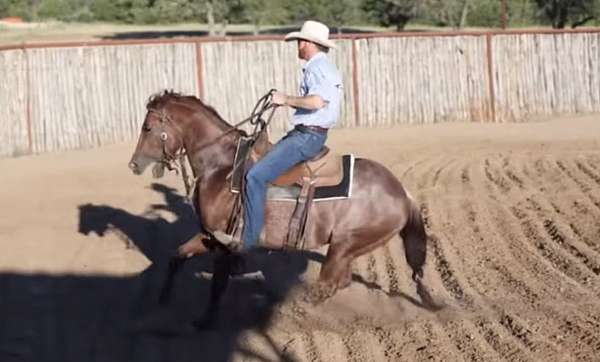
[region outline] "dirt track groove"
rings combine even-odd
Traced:
[[[273,262],[276,274],[289,274],[294,263],[305,263],[296,277],[299,283],[282,292],[276,279],[261,286],[233,282],[225,302],[228,307],[220,316],[233,332],[230,352],[211,351],[212,355],[234,360],[339,361],[391,361],[410,360],[459,361],[599,361],[600,353],[600,125],[595,115],[533,123],[504,125],[449,124],[388,129],[336,130],[329,142],[335,149],[378,160],[393,171],[419,203],[429,237],[424,282],[435,299],[445,307],[433,313],[422,307],[407,265],[401,240],[395,236],[387,245],[359,258],[353,265],[354,283],[317,307],[307,303],[302,298],[305,286],[317,279],[319,262],[284,258]],[[153,267],[152,257],[116,223],[110,224],[105,234],[81,234],[79,209],[85,204],[110,206],[108,216],[116,215],[125,210],[131,220],[152,224],[143,234],[154,244],[162,238],[179,220],[173,208],[159,206],[178,197],[149,187],[150,176],[134,177],[124,168],[133,144],[94,150],[0,160],[0,168],[15,172],[0,174],[0,184],[6,185],[1,200],[13,207],[0,210],[1,272],[26,275],[30,273],[105,276],[118,279],[143,274]],[[202,337],[158,337],[160,355],[189,360],[174,352],[180,345],[192,351],[203,337],[218,341],[219,332],[203,332]],[[245,320],[260,309],[267,302],[269,318],[260,324]],[[182,186],[178,176],[170,174],[160,182],[181,192]],[[180,314],[189,313],[201,295],[186,301],[183,295]],[[260,293],[265,291],[282,298],[269,304]],[[134,290],[152,290],[156,283],[146,282]],[[36,210],[33,227],[26,227],[32,210]],[[155,316],[150,297],[145,313]],[[201,345],[203,351],[210,351],[211,343]],[[186,285],[191,290],[197,281]]]

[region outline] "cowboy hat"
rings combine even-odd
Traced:
[[[326,25],[316,21],[309,20],[305,22],[299,32],[291,32],[285,36],[285,41],[298,40],[306,40],[320,45],[329,48],[335,48],[335,44],[329,40],[329,29]]]

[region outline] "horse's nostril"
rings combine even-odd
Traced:
[[[133,161],[129,162],[128,166],[132,171],[136,171],[138,168],[137,164]]]

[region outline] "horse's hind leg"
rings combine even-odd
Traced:
[[[334,295],[337,290],[345,288],[351,283],[352,278],[351,264],[354,259],[386,243],[397,231],[385,234],[379,237],[373,237],[373,231],[353,235],[349,240],[331,244],[328,251],[326,259],[321,269],[318,286],[311,292],[310,299],[313,302],[320,301]]]
[[[332,296],[340,286],[350,267],[351,258],[348,252],[348,248],[346,243],[338,243],[330,245],[324,264],[321,267],[318,284],[312,286],[306,299],[311,302],[316,303]]]
[[[349,286],[352,280],[352,261],[350,261],[342,275],[338,284],[338,290],[343,289]]]
[[[327,257],[321,268],[321,272],[318,285],[311,293],[309,297],[311,302],[318,302],[334,295],[337,290],[345,288],[350,285],[352,278],[352,269],[351,265],[353,260],[387,243],[393,236],[397,234],[397,230],[383,234],[377,235],[371,230],[360,233],[356,233],[348,240],[331,244],[327,253]]]

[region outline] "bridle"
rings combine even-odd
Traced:
[[[198,178],[197,176],[190,177],[186,165],[186,160],[187,154],[185,150],[183,139],[183,133],[170,116],[162,109],[150,108],[146,111],[150,114],[155,114],[159,117],[161,124],[169,124],[177,133],[179,144],[174,153],[170,153],[167,149],[167,141],[170,135],[162,129],[160,136],[162,147],[162,152],[161,159],[156,162],[169,170],[178,173],[180,169],[186,191],[186,198],[189,202],[191,199],[192,187],[196,182]],[[240,131],[240,127],[246,123],[250,123],[254,128],[250,136],[253,142],[264,132],[272,119],[275,110],[278,106],[271,102],[275,89],[272,89],[258,100],[250,116],[234,125],[223,134],[198,148],[202,148],[213,144],[227,134],[233,131]],[[267,110],[272,110],[266,121],[261,117]],[[231,174],[238,168],[241,167],[241,163],[233,166]]]
[[[162,109],[158,110],[158,109],[151,108],[147,110],[149,114],[155,114],[159,117],[161,124],[168,124],[178,133],[178,137],[179,144],[174,153],[170,153],[167,149],[167,140],[169,139],[169,135],[164,129],[160,134],[160,138],[162,146],[162,156],[158,163],[162,164],[170,170],[177,170],[176,162],[183,157],[185,157],[185,151],[183,139],[183,133],[175,124],[170,116]]]
[[[156,162],[161,166],[158,167],[165,167],[170,171],[174,171],[178,174],[180,169],[186,192],[186,200],[190,203],[191,199],[192,187],[197,181],[197,177],[192,177],[190,176],[186,166],[186,153],[183,140],[183,133],[169,115],[162,109],[149,108],[148,113],[158,114],[161,124],[169,124],[174,130],[177,133],[179,144],[174,153],[170,153],[167,148],[167,141],[169,138],[169,134],[164,130],[161,131],[160,136],[162,151],[161,159]]]

